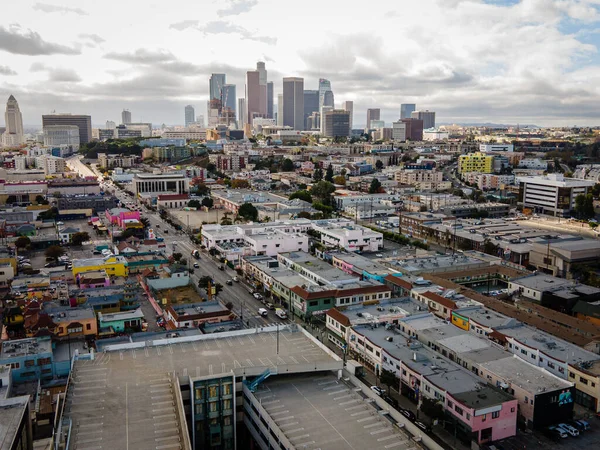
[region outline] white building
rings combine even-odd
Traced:
[[[480,144],[479,149],[480,153],[501,152],[513,152],[514,148],[513,144]]]
[[[402,141],[402,142],[406,140],[406,124],[401,121],[397,121],[392,123],[392,139],[395,141]]]
[[[22,116],[18,103],[13,95],[10,96],[7,102],[5,114],[5,126],[6,128],[2,136],[2,144],[7,147],[19,146],[24,143],[24,136]]]
[[[47,125],[43,128],[44,136],[44,145],[53,147],[56,146],[70,146],[75,150],[79,149],[80,142],[79,127],[75,125]]]
[[[583,180],[571,178],[566,178],[561,174],[550,174],[546,176],[518,177],[516,182],[520,184],[519,195],[519,200],[525,208],[533,208],[536,212],[558,216],[569,216],[571,212],[575,207],[575,199],[578,195],[587,193],[595,185],[594,181]]]
[[[423,140],[426,141],[431,141],[444,140],[449,138],[449,133],[446,131],[442,131],[438,129],[434,128],[430,128],[423,131]]]
[[[184,176],[179,174],[136,174],[132,181],[135,195],[144,194],[151,197],[157,196],[161,194],[183,194],[188,192],[190,180]]]
[[[518,167],[522,168],[542,170],[547,170],[548,165],[547,161],[542,160],[539,158],[525,158],[520,161]]]
[[[65,159],[59,157],[48,155],[44,155],[36,158],[36,167],[44,170],[45,175],[49,175],[60,174],[66,172],[67,168]]]
[[[198,129],[190,130],[172,131],[165,131],[162,136],[163,138],[168,139],[179,139],[194,140],[198,140],[202,141],[206,139],[206,130]]]
[[[329,247],[338,248],[353,252],[358,251],[364,251],[373,252],[378,251],[383,248],[383,237],[382,233],[374,231],[368,228],[355,224],[351,221],[346,219],[335,219],[331,220],[313,221],[313,229],[319,233],[323,244]]]

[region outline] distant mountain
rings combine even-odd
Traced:
[[[483,123],[468,123],[457,122],[453,123],[442,123],[436,124],[436,126],[447,125],[447,126],[454,125],[473,127],[501,128],[516,127],[516,124],[507,124],[487,123],[489,122]],[[542,128],[538,126],[533,124],[518,124],[519,128],[523,129],[526,128]]]

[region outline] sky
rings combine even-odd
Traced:
[[[337,107],[347,100],[354,100],[354,125],[365,125],[367,108],[381,108],[382,119],[389,123],[399,118],[400,103],[416,103],[418,109],[437,111],[437,123],[480,123],[535,124],[543,126],[600,126],[600,0],[301,0],[171,0],[167,2],[156,0],[10,0],[10,14],[0,14],[0,103],[12,93],[19,103],[26,127],[41,127],[41,115],[52,111],[91,115],[95,127],[110,119],[119,123],[122,109],[130,109],[134,121],[183,125],[185,104],[195,105],[197,115],[205,114],[210,73],[227,73],[227,83],[236,84],[238,97],[243,96],[245,71],[254,69],[257,61],[266,61],[269,81],[275,82],[275,100],[282,89],[282,76],[302,76],[307,89],[317,89],[319,76],[331,80]]]

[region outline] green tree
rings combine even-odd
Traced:
[[[90,235],[86,232],[78,232],[74,234],[73,235],[71,241],[73,245],[77,246],[81,246],[84,242],[86,242],[90,240]]]
[[[179,261],[181,260],[183,256],[182,253],[176,252],[177,253],[173,253],[172,256],[174,261]]]
[[[289,196],[289,199],[292,200],[297,198],[303,200],[307,202],[312,203],[312,197],[310,193],[308,191],[304,190],[300,190],[293,193]]]
[[[322,180],[323,178],[323,170],[319,167],[317,167],[314,171],[313,176],[313,180],[316,182],[318,182]]]
[[[19,249],[24,249],[30,246],[31,242],[30,238],[26,236],[21,236],[16,239],[15,244],[16,248]]]
[[[245,203],[240,206],[240,207],[238,211],[238,215],[243,218],[250,221],[256,221],[258,218],[258,211],[256,207],[250,203]]]
[[[212,208],[214,204],[214,200],[210,197],[204,197],[201,204],[205,207],[210,209],[211,208]]]
[[[375,166],[377,171],[381,171],[383,168],[383,162],[381,160],[377,160]]]
[[[593,201],[593,196],[591,193],[586,195],[582,194],[577,195],[575,199],[575,210],[579,218],[587,219],[591,218],[595,216]]]
[[[377,178],[373,178],[368,192],[371,194],[379,193],[382,191],[382,187],[381,183]]]
[[[391,386],[395,387],[395,389],[399,389],[399,380],[397,376],[392,372],[385,369],[382,369],[380,375],[380,382],[388,387],[388,394]]]
[[[58,209],[55,207],[53,207],[43,212],[38,215],[38,217],[42,220],[50,220],[55,219],[58,215]]]
[[[333,180],[333,183],[339,185],[345,185],[346,183],[346,179],[344,176],[340,175],[336,176],[335,176]]]
[[[488,239],[486,239],[484,243],[484,245],[483,252],[487,254],[497,256],[498,246]]]
[[[331,164],[329,164],[326,171],[325,177],[324,180],[332,183],[333,182],[334,174],[333,169]]]
[[[188,202],[187,206],[191,208],[199,208],[201,205],[200,201],[195,199],[193,199]]]
[[[310,219],[311,219],[311,214],[307,211],[301,211],[301,212],[297,214],[297,218]]]
[[[210,173],[214,173],[216,171],[216,167],[214,163],[208,163],[206,167],[206,170]]]
[[[292,172],[296,169],[292,160],[288,158],[287,158],[283,160],[281,167],[281,171],[284,172]]]
[[[310,192],[313,198],[317,198],[322,204],[327,205],[331,205],[331,196],[336,190],[335,186],[331,183],[327,181],[319,181],[313,185]]]
[[[52,258],[57,261],[59,257],[64,255],[65,253],[65,249],[57,245],[53,245],[53,246],[48,247],[45,252],[45,256],[48,258]]]

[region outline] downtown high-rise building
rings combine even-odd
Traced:
[[[283,80],[283,118],[282,122],[283,126],[287,126],[291,127],[295,130],[304,130],[304,79],[299,77],[285,77]]]
[[[400,111],[400,119],[404,119],[411,118],[411,114],[416,110],[416,104],[401,104]]]
[[[267,82],[267,118],[274,118],[274,83],[272,82]]]
[[[424,111],[415,111],[411,113],[411,118],[421,120],[423,121],[423,129],[435,128],[435,112],[426,110]]]
[[[192,105],[188,105],[186,106],[185,107],[185,127],[189,127],[190,124],[196,122],[195,111],[194,107]]]
[[[283,94],[278,94],[277,99],[277,116],[276,125],[282,127],[283,125]]]
[[[319,109],[323,106],[328,106],[335,107],[334,101],[334,97],[333,92],[331,88],[331,82],[328,80],[320,77],[319,82]]]
[[[42,126],[43,128],[54,125],[76,125],[79,129],[79,136],[80,144],[84,144],[90,142],[92,138],[91,116],[87,115],[57,114],[42,115]]]
[[[410,118],[408,119],[401,119],[401,122],[405,124],[405,139],[412,141],[423,141],[423,133],[424,125],[423,120],[414,118]]]
[[[216,73],[212,73],[209,82],[209,102],[213,100],[221,100],[221,92],[223,87],[226,83],[226,74]]]
[[[128,124],[132,123],[132,115],[130,111],[126,109],[125,108],[122,112],[122,117],[121,124],[127,125]]]
[[[258,117],[265,117],[261,114],[260,105],[260,72],[255,70],[253,71],[247,71],[246,76],[245,94],[246,102],[246,118],[245,116],[246,123],[252,125],[253,118]]]
[[[365,128],[368,129],[366,130],[371,129],[371,121],[379,121],[380,119],[380,109],[378,108],[369,108],[371,109],[367,109],[367,113],[366,124]]]
[[[5,130],[2,136],[2,144],[7,147],[18,146],[24,143],[24,135],[22,115],[17,101],[13,95],[10,95],[6,105],[5,116]]]
[[[304,129],[309,130],[315,126],[311,121],[310,128],[308,122],[308,118],[312,116],[314,112],[319,112],[319,90],[304,90],[303,97],[304,95]]]
[[[239,98],[238,101],[238,128],[242,129],[245,123],[246,125],[246,99],[244,98]]]
[[[226,108],[235,113],[237,107],[236,105],[237,101],[236,90],[236,85],[230,84],[226,84],[222,86],[221,95],[221,104],[223,109]]]
[[[350,112],[343,110],[330,110],[323,113],[322,119],[322,134],[327,137],[350,137]],[[321,109],[330,108],[330,107],[325,106]]]
[[[349,112],[349,124],[350,130],[352,130],[353,124],[353,101],[345,101],[342,108],[344,111]]]
[[[266,67],[264,62],[259,61],[256,65],[256,69],[259,74],[259,111],[262,117],[267,117],[267,72]]]

